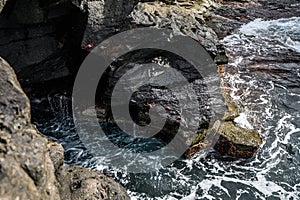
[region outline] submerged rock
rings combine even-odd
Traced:
[[[64,152],[62,146],[56,143],[50,141],[37,130],[30,122],[30,107],[28,99],[22,90],[17,80],[14,72],[7,62],[0,58],[0,154],[0,199],[30,199],[34,200],[43,199],[51,199],[55,200],[64,199],[129,199],[129,198],[122,186],[104,175],[87,169],[73,166],[62,166],[64,158]],[[82,185],[80,190],[77,182],[73,182],[79,180]],[[73,169],[75,173],[66,173],[72,171]],[[74,178],[76,175],[79,179]]]

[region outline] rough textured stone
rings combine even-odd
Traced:
[[[30,122],[30,107],[28,99],[22,90],[17,80],[14,72],[7,62],[0,58],[0,199],[56,200],[63,199],[129,199],[124,189],[112,179],[93,171],[79,167],[71,166],[62,166],[64,158],[64,152],[62,146],[56,143],[50,141],[44,136],[40,134]],[[83,187],[78,188],[79,180]],[[72,169],[75,173],[71,173]],[[80,177],[77,180],[76,176]]]
[[[262,143],[262,140],[259,135],[257,131],[253,130],[249,130],[238,126],[238,125],[233,124],[233,122],[224,122],[221,126],[218,132],[220,135],[219,139],[214,148],[220,153],[224,155],[226,155],[243,158],[251,158],[253,155],[257,150]]]
[[[49,141],[47,145],[48,150],[49,154],[50,157],[53,163],[54,167],[56,171],[63,165],[64,161],[64,150],[61,144],[59,144],[55,142]]]
[[[209,7],[216,5],[214,1],[194,1],[174,2],[170,5],[166,3],[156,1],[154,2],[141,2],[138,4],[130,15],[134,24],[137,26],[154,26],[160,28],[164,28],[171,29],[175,34],[182,35],[186,35],[191,37],[200,43],[209,51],[214,54],[217,54],[217,49],[218,39],[215,33],[205,24],[203,16],[208,10]]]
[[[87,23],[82,42],[82,46],[83,48],[91,43],[93,47],[97,45],[101,42],[108,37],[121,31],[128,29],[129,25],[127,17],[130,13],[137,2],[137,0],[88,0],[74,1],[72,2],[79,7],[83,12],[87,13]]]
[[[0,182],[0,196],[11,199],[60,199],[58,189],[56,186],[56,180],[54,167],[48,153],[47,144],[48,140],[38,133],[38,132],[30,123],[30,110],[29,101],[23,92],[17,80],[13,70],[9,66],[7,62],[0,58],[0,93],[0,124],[1,128],[0,133],[1,142],[0,161],[0,171],[2,177],[5,177]]]
[[[112,179],[104,175],[101,175],[88,169],[80,167],[69,166],[71,167],[65,167],[59,171],[58,175],[58,179],[62,187],[61,186],[62,199],[71,199],[75,200],[88,199],[92,200],[103,199],[110,199],[125,200],[130,199],[123,187]]]

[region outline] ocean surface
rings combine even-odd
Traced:
[[[222,82],[230,86],[232,97],[238,102],[244,111],[235,121],[242,126],[258,130],[264,142],[254,157],[246,160],[222,157],[212,150],[196,155],[191,159],[185,160],[178,160],[169,166],[147,174],[134,174],[108,167],[108,160],[104,157],[99,158],[91,156],[85,149],[75,131],[72,115],[68,108],[72,100],[63,94],[51,94],[46,98],[32,100],[36,104],[48,102],[50,106],[48,111],[53,113],[55,117],[46,121],[35,119],[35,123],[41,132],[63,145],[66,152],[65,164],[80,164],[100,171],[112,177],[124,185],[132,199],[183,199],[187,200],[198,199],[300,199],[300,193],[300,18],[294,18],[265,21],[258,19],[243,26],[232,35],[225,38],[222,42],[230,58],[230,62],[225,71]]]

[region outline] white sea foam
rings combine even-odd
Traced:
[[[288,18],[268,21],[264,21],[261,19],[257,19],[247,24],[242,26],[239,30],[239,31],[247,36],[254,36],[263,39],[267,39],[276,40],[281,43],[287,46],[292,48],[298,52],[300,52],[300,39],[299,35],[300,31],[300,18],[298,17],[295,17],[286,19]]]
[[[209,199],[221,198],[223,196],[234,198],[231,193],[235,193],[236,199],[246,198],[242,194],[246,194],[258,199],[273,198],[286,199],[299,198],[300,194],[300,184],[294,181],[292,175],[299,172],[299,161],[288,153],[286,146],[293,143],[298,144],[293,139],[300,135],[300,129],[295,122],[296,119],[295,114],[283,109],[279,109],[280,103],[279,99],[285,100],[287,93],[291,96],[300,96],[300,94],[296,91],[278,94],[274,91],[289,91],[288,87],[269,80],[258,80],[252,73],[239,71],[240,67],[244,60],[243,56],[239,56],[229,64],[236,69],[236,73],[225,78],[230,85],[231,93],[232,98],[242,105],[244,111],[234,121],[245,128],[254,129],[259,129],[264,142],[255,157],[250,160],[244,161],[237,161],[227,162],[212,158],[205,159],[208,154],[199,154],[188,160],[180,161],[181,167],[171,166],[161,172],[154,173],[148,178],[143,179],[153,191],[149,191],[149,193],[155,192],[160,189],[163,191],[161,195],[157,195],[155,199],[162,200],[168,200],[179,199],[188,200],[204,198]],[[268,41],[267,45],[274,45],[274,48],[291,48],[300,53],[300,18],[292,18],[269,21],[264,21],[259,19],[241,27],[238,33],[224,39],[225,47],[234,49],[238,46],[242,46],[247,50],[247,48],[264,48],[264,40]],[[132,188],[127,190],[132,199],[154,199],[151,195],[135,191]],[[120,180],[122,184],[131,186],[133,178],[124,171]],[[258,37],[259,45],[251,44],[251,37]],[[171,184],[169,189],[163,181],[166,177]],[[99,164],[98,168],[100,171],[106,168]],[[279,43],[273,44],[271,40],[275,40]],[[255,93],[255,98],[252,97],[254,91]],[[102,162],[107,162],[105,157]],[[225,185],[230,182],[231,186]],[[232,185],[237,188],[232,189]],[[139,181],[136,185],[140,186]],[[286,158],[290,159],[288,162]]]
[[[239,117],[235,118],[234,121],[235,122],[242,127],[248,129],[254,129],[253,127],[249,122],[247,118],[247,115],[244,113],[240,113]]]

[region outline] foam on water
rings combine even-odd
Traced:
[[[254,36],[260,38],[264,40],[276,40],[282,44],[292,48],[298,52],[300,52],[300,18],[298,17],[292,17],[294,18],[285,19],[281,19],[268,21],[264,21],[261,19],[257,19],[245,25],[244,25],[239,29],[240,33],[244,34],[247,36]]]
[[[243,113],[234,121],[244,127],[257,129],[262,137],[264,142],[257,154],[250,160],[228,160],[220,157],[211,150],[197,154],[190,160],[179,160],[167,167],[148,174],[129,174],[126,170],[112,169],[107,166],[111,158],[91,158],[76,137],[75,131],[71,123],[66,119],[62,122],[61,118],[50,122],[46,125],[38,126],[42,131],[63,144],[66,151],[67,163],[79,164],[96,169],[112,176],[126,187],[131,199],[159,199],[163,200],[182,199],[188,200],[193,199],[264,199],[268,198],[291,199],[297,199],[300,195],[300,139],[300,113],[300,88],[291,88],[287,85],[278,83],[243,69],[241,64],[245,58],[238,56],[228,64],[235,70],[235,74],[226,74],[222,81],[227,82],[230,86],[232,98],[238,102],[243,108]],[[299,41],[300,33],[300,18],[293,18],[270,21],[256,20],[242,27],[239,32],[224,39],[223,43],[228,51],[236,50],[239,45],[247,43],[251,37],[259,37],[258,44],[250,44],[246,49],[262,48],[269,52],[262,44],[266,39],[269,45],[283,45],[279,48],[292,48],[300,53]],[[300,78],[297,73],[291,73],[291,81],[296,81]],[[291,109],[286,105],[294,105]],[[271,40],[276,40],[274,44]],[[51,101],[58,105],[56,101]]]

